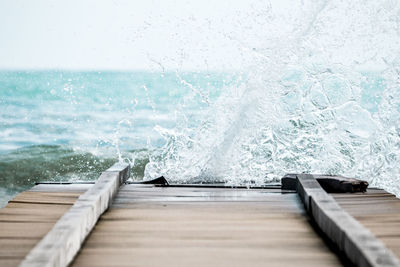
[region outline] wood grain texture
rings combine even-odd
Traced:
[[[75,201],[86,189],[82,188],[78,189],[67,186],[58,186],[58,192],[54,192],[53,188],[46,188],[46,186],[35,186],[30,190],[21,193],[9,202],[7,206],[0,210],[0,266],[8,267],[17,266],[29,252],[47,233],[64,213],[72,206]]]
[[[276,190],[216,189],[176,188],[130,185],[125,185],[118,193],[111,208],[104,213],[75,260],[72,266],[340,266],[341,264],[336,255],[331,252],[311,227],[297,194],[279,194]]]
[[[110,209],[103,214],[81,250],[72,265],[79,266],[341,266],[339,259],[326,245],[311,226],[303,206],[298,195],[277,189],[252,189],[161,187],[149,185],[126,185],[119,190]],[[0,266],[17,266],[34,246],[50,231],[57,221],[75,203],[76,199],[93,185],[46,185],[37,186],[17,196],[4,208],[0,210]],[[335,234],[332,239],[342,240],[349,232],[335,228],[327,218],[338,215],[343,210],[349,214],[334,222],[347,221],[346,228],[350,225],[347,220],[352,217],[357,227],[364,226],[397,255],[400,256],[400,200],[383,190],[369,189],[367,193],[347,194],[327,194],[318,190],[318,186],[309,178],[306,183],[312,190],[302,190],[299,195],[307,199],[306,208],[321,222],[329,227]],[[359,230],[356,237],[373,249],[376,243],[365,237],[365,232]],[[57,258],[57,264],[44,259],[35,266],[56,265],[64,259]],[[64,241],[68,239],[69,227],[65,227],[58,237]],[[342,248],[349,247],[348,243],[340,241]],[[394,266],[387,262],[381,262],[380,266]],[[314,199],[322,200],[322,204]],[[367,265],[364,261],[359,265]],[[119,176],[116,180],[121,181]]]
[[[306,174],[299,174],[297,177],[297,190],[304,204],[306,209],[324,233],[337,245],[340,250],[344,251],[348,258],[357,266],[400,266],[400,260],[388,249],[382,241],[374,236],[371,232],[358,221],[343,209],[335,200],[332,196],[327,194],[312,175]]]
[[[108,208],[120,186],[129,177],[130,167],[128,164],[119,164],[119,162],[106,171],[102,173],[96,183],[77,199],[73,205],[57,222],[51,229],[36,245],[26,256],[20,265],[24,267],[41,266],[39,267],[52,266],[67,266],[73,259],[79,250],[81,245],[96,223],[101,214]]]
[[[339,204],[339,205],[373,233],[378,238],[383,241],[388,248],[400,258],[400,199],[399,199],[383,190],[375,189],[369,189],[366,193],[348,194],[331,194]]]

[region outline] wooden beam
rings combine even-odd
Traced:
[[[327,194],[313,175],[305,174],[298,174],[296,177],[296,183],[297,191],[307,211],[315,221],[316,223],[327,236],[331,240],[338,246],[356,266],[400,266],[400,261],[390,250],[367,229],[340,207],[333,197]]]
[[[72,261],[79,250],[82,244],[95,225],[100,215],[106,211],[111,203],[119,188],[129,177],[130,173],[130,165],[123,163],[117,163],[104,172],[90,189],[80,196],[68,212],[66,212],[41,241],[33,248],[20,265],[24,267],[41,266],[68,266]]]

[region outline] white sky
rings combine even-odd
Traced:
[[[240,40],[246,31],[261,31],[262,27],[254,14],[262,15],[264,10],[269,8],[269,1],[210,0],[196,1],[161,0],[157,1],[135,0],[131,1],[91,0],[0,0],[0,69],[114,69],[118,70],[147,69],[160,70],[167,69],[238,69],[244,65],[242,52],[252,47],[245,47],[246,40]]]

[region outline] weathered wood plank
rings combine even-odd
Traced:
[[[262,190],[258,189],[250,189],[216,188],[201,188],[165,187],[160,187],[137,185],[132,184],[124,186],[124,189],[119,192],[114,201],[115,204],[120,204],[132,202],[175,201],[183,202],[204,201],[218,201],[225,202],[229,201],[233,202],[238,201],[249,201],[253,202],[258,201],[280,201],[282,191],[275,189]],[[288,197],[292,197],[296,194],[287,194]]]
[[[340,262],[336,255],[330,251],[310,225],[299,198],[296,193],[288,194],[277,193],[275,189],[267,190],[249,190],[222,188],[160,188],[149,186],[125,185],[118,193],[111,208],[103,214],[72,266],[242,266],[341,266]]]
[[[267,265],[280,266],[335,266],[340,265],[338,258],[330,251],[310,226],[296,193],[280,194],[285,191],[277,189],[248,189],[212,188],[157,187],[150,185],[125,185],[117,194],[110,209],[101,218],[73,264],[77,266],[166,266],[188,265],[193,266],[263,266]],[[330,229],[327,234],[345,251],[354,251],[353,243],[362,242],[367,248],[368,255],[357,253],[368,260],[358,260],[360,266],[393,266],[393,262],[380,262],[374,265],[369,265],[368,259],[374,254],[377,244],[381,241],[396,254],[400,255],[400,200],[382,190],[370,189],[366,194],[336,194],[328,195],[320,192],[320,186],[310,177],[304,177],[304,183],[307,188],[298,188],[299,193],[305,201],[304,207],[313,215],[316,221]],[[18,196],[4,209],[0,211],[0,266],[16,266],[33,246],[38,242],[60,216],[73,204],[83,188],[89,188],[93,185],[69,185],[65,193],[58,192],[61,185],[46,185],[37,185],[32,189]],[[71,239],[81,240],[82,236],[73,231],[70,237],[71,227],[61,224],[63,233],[58,236],[62,243]],[[86,226],[98,213],[88,204],[96,198],[91,195],[85,199],[82,207],[86,210],[90,207],[94,216],[83,219]],[[359,226],[367,228],[379,238],[379,242],[369,239],[369,231],[359,231]],[[66,251],[63,256],[59,256],[48,265],[56,266],[68,256]],[[357,228],[356,232],[346,231],[334,224],[344,223],[348,229]],[[341,213],[338,209],[344,208],[361,223],[356,222],[353,217]],[[46,266],[49,260],[40,259],[35,266]],[[56,239],[51,239],[50,249],[58,246]],[[103,193],[108,184],[104,182],[99,190]],[[69,222],[82,223],[75,218],[77,211]],[[108,201],[96,199],[101,206]],[[87,228],[80,228],[80,232],[88,232]],[[114,180],[121,182],[121,175]],[[27,228],[26,233],[18,230]],[[35,209],[37,213],[28,213]],[[387,260],[386,256],[379,259]]]
[[[340,206],[367,228],[384,243],[394,253],[400,258],[400,200],[393,195],[388,193],[383,190],[373,189],[369,189],[367,193],[361,194],[332,194],[331,196],[338,202]]]
[[[71,192],[43,192],[27,191],[23,194],[19,194],[8,203],[26,203],[47,204],[60,204],[73,205],[76,199],[80,194],[81,193]],[[60,191],[60,186],[59,189]]]
[[[27,191],[30,192],[60,192],[60,190],[60,188],[64,188],[61,191],[62,192],[84,192],[86,191],[94,185],[92,184],[41,184],[39,183]]]
[[[57,221],[72,205],[64,203],[60,204],[41,204],[34,200],[30,191],[25,191],[16,196],[14,200],[10,201],[6,207],[0,209],[0,266],[5,267],[12,267],[17,266],[29,252],[52,227]],[[42,186],[42,195],[37,200],[48,203],[51,201],[59,199],[63,202],[67,200],[72,203],[84,191],[72,193],[70,192],[65,193],[59,192],[46,192]],[[57,191],[63,191],[64,186],[59,186]],[[29,199],[29,202],[19,201],[23,199]]]
[[[102,174],[93,186],[78,198],[69,211],[65,213],[62,217],[47,234],[26,257],[20,266],[67,266],[73,259],[80,248],[82,243],[93,228],[101,214],[108,208],[121,184],[123,184],[129,176],[130,168],[128,164],[116,164]]]
[[[297,177],[297,190],[304,203],[306,209],[312,216],[318,225],[327,236],[343,251],[344,251],[351,261],[358,266],[399,266],[400,262],[396,256],[378,239],[367,229],[340,207],[333,197],[327,194],[312,175],[304,174],[299,174]]]

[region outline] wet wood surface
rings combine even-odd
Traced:
[[[296,193],[281,194],[280,190],[258,190],[215,188],[186,188],[154,187],[150,185],[127,185],[120,190],[111,207],[100,219],[75,260],[72,266],[341,266],[338,258],[326,245],[310,225],[301,203]]]
[[[367,228],[389,248],[396,256],[400,258],[400,200],[393,195],[383,190],[377,189],[368,189],[367,193],[345,194],[331,194],[343,209],[345,210]]]
[[[23,259],[30,251],[53,226],[58,220],[74,203],[77,198],[91,186],[89,185],[74,186],[52,185],[42,185],[34,187],[30,190],[21,193],[9,202],[7,206],[0,210],[0,266],[18,266]]]

